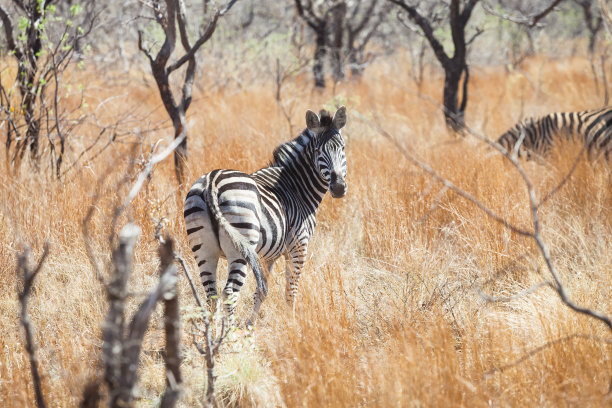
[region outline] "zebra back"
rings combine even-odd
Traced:
[[[526,153],[528,157],[533,153],[544,155],[548,152],[557,139],[561,137],[567,140],[575,138],[586,146],[590,157],[598,153],[603,153],[608,160],[612,144],[610,139],[612,132],[612,107],[575,112],[556,112],[537,118],[530,118],[518,123],[499,137],[497,141],[509,154],[515,151],[520,158],[522,152]]]

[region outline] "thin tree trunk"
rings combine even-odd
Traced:
[[[340,3],[335,7],[333,14],[334,25],[333,26],[333,40],[331,52],[332,70],[333,77],[336,82],[345,80],[346,76],[343,58],[343,38],[345,30],[345,22],[347,10],[346,3]]]
[[[176,118],[173,116],[173,123],[175,131],[175,139],[176,139],[184,135],[185,136],[182,141],[177,147],[174,152],[175,174],[180,186],[185,182],[185,167],[187,159],[187,133],[185,112],[179,111]]]
[[[315,87],[320,88],[325,88],[326,84],[325,83],[324,60],[326,53],[326,28],[322,27],[316,34],[316,46],[314,55],[313,74],[315,83]]]
[[[357,55],[357,51],[354,47],[349,45],[348,60],[351,72],[351,79],[360,79],[363,74],[363,69],[358,60]]]

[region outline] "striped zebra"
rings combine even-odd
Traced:
[[[247,264],[253,269],[257,284],[253,313],[249,322],[254,320],[267,293],[267,280],[258,261],[263,261],[270,271],[275,260],[283,254],[287,258],[286,283],[286,300],[292,306],[296,296],[301,272],[306,259],[308,244],[314,232],[316,221],[316,212],[328,189],[334,198],[344,197],[347,190],[347,165],[344,140],[340,132],[347,120],[345,107],[340,107],[332,118],[329,112],[322,110],[319,116],[308,109],[306,116],[306,129],[296,138],[280,145],[273,151],[273,159],[269,166],[250,174],[234,170],[215,170],[203,176],[194,183],[187,194],[184,209],[184,216],[189,242],[197,262],[202,283],[210,304],[214,305],[217,296],[216,273],[219,256],[228,259],[228,278],[223,291],[224,307],[228,316],[232,316],[234,306],[247,275]]]
[[[565,136],[568,140],[576,135],[581,142],[585,143],[589,158],[593,159],[602,153],[608,161],[612,155],[612,107],[605,108],[575,112],[567,112],[553,113],[537,118],[531,118],[517,124],[499,137],[497,142],[509,152],[516,151],[519,158],[522,153],[526,153],[527,158],[531,158],[532,152],[544,156],[550,149],[556,137]]]

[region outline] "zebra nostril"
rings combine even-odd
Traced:
[[[330,174],[330,184],[335,184],[337,181],[337,173],[334,171],[333,170]]]

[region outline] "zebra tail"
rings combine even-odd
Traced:
[[[256,253],[245,243],[245,239],[241,236],[223,215],[218,204],[218,191],[215,187],[211,186],[210,189],[206,190],[203,195],[213,215],[219,224],[228,235],[234,246],[246,260],[251,267],[253,271],[258,289],[263,293],[264,297],[267,296],[267,287],[264,285],[262,277],[262,271]]]

